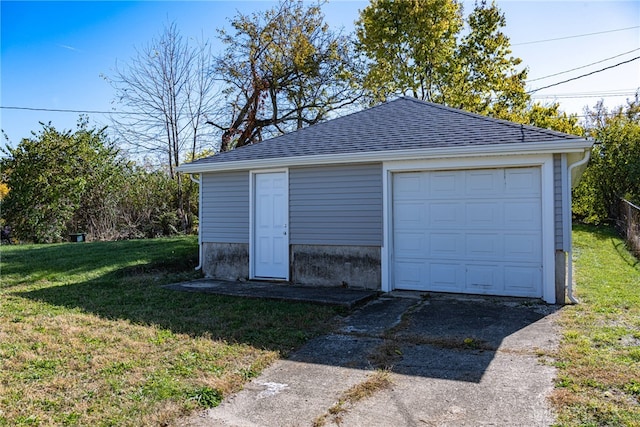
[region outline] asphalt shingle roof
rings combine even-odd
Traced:
[[[563,140],[582,139],[578,136],[492,118],[408,97],[402,97],[371,108],[324,122],[258,143],[198,160],[192,164],[209,164],[253,160],[335,154],[350,154],[413,149],[543,142],[555,142]]]

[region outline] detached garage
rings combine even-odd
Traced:
[[[252,145],[183,165],[180,171],[194,175],[200,184],[200,231],[201,263],[205,276],[228,279],[279,280],[303,285],[363,287],[387,292],[395,289],[541,298],[550,303],[564,303],[570,280],[571,227],[570,188],[585,167],[592,143],[580,137],[481,116],[410,98],[400,98],[381,105]]]

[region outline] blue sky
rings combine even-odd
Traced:
[[[122,66],[133,57],[136,47],[141,47],[159,35],[167,22],[175,22],[184,36],[215,39],[215,29],[229,25],[227,21],[239,11],[246,13],[271,7],[275,3],[268,1],[192,1],[188,2],[152,1],[133,2],[119,1],[96,2],[92,1],[55,2],[7,1],[0,2],[0,105],[4,107],[108,111],[114,109],[112,88],[101,76],[112,75],[116,62]],[[506,34],[510,37],[514,55],[520,57],[529,69],[529,90],[592,72],[640,56],[640,1],[590,1],[568,0],[547,2],[539,1],[497,0],[507,19]],[[537,92],[535,98],[544,101],[558,100],[566,112],[582,114],[584,105],[594,105],[602,96],[609,108],[624,103],[640,86],[640,59],[593,75]],[[0,109],[0,125],[13,144],[41,128],[38,122],[51,122],[58,129],[74,129],[79,114],[69,113]],[[323,10],[330,25],[351,30],[360,10],[367,6],[368,1],[334,0],[324,6]],[[532,80],[607,59],[611,59],[571,72],[540,80]],[[108,118],[102,114],[89,114],[93,124],[109,124]],[[465,1],[465,10],[470,10],[474,2]]]

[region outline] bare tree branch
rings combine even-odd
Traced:
[[[156,153],[164,158],[163,165],[170,176],[178,181],[178,212],[182,216],[185,211],[182,178],[175,170],[185,158],[193,159],[214,137],[215,131],[205,125],[208,120],[219,115],[213,96],[218,87],[211,71],[213,57],[208,43],[199,41],[194,45],[183,39],[174,23],[166,26],[160,36],[141,48],[136,49],[136,54],[123,69],[116,64],[115,75],[110,81],[116,92],[116,101],[126,110],[144,114],[133,116],[114,116],[113,126],[130,149],[143,154]],[[189,221],[183,217],[183,225],[186,230]]]
[[[216,58],[213,70],[217,79],[225,85],[223,91],[227,96],[225,120],[207,120],[208,125],[223,131],[220,150],[224,151],[260,141],[263,137],[285,133],[326,119],[329,114],[336,113],[357,103],[363,94],[359,89],[360,68],[352,41],[340,33],[329,29],[320,10],[320,4],[305,6],[300,0],[282,0],[275,8],[249,16],[239,13],[231,22],[234,34],[219,29],[219,39],[227,46],[224,52]]]

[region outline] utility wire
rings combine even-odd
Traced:
[[[561,92],[552,94],[540,95],[533,95],[536,96],[573,96],[577,97],[584,96],[622,96],[627,95],[634,94],[640,90],[640,87],[636,88],[620,89],[615,89],[595,91],[571,92]]]
[[[619,54],[612,57],[606,58],[599,61],[588,64],[578,67],[546,76],[528,80],[529,83],[535,81],[537,81],[567,73],[581,69],[597,64],[626,55],[627,54],[640,50],[640,48],[637,48],[630,51]]]
[[[533,95],[532,98],[535,99],[572,99],[595,98],[602,98],[627,97],[635,95],[634,91],[627,93],[612,94],[596,95]]]
[[[576,38],[584,37],[589,36],[609,33],[623,31],[640,28],[640,26],[633,26],[635,27],[630,27],[618,29],[597,32],[575,35],[562,37],[549,39],[540,40],[511,44],[511,46],[516,46],[533,44],[542,43],[561,40]]]
[[[41,108],[28,107],[8,106],[0,106],[0,109],[15,110],[38,111],[51,112],[74,113],[100,114],[107,114],[111,115],[115,114],[130,115],[142,115],[146,113],[126,112],[109,111],[87,110],[61,109]]]
[[[608,70],[633,61],[640,59],[640,55],[636,57],[626,61],[621,62],[617,64],[593,71],[589,73],[585,74],[572,78],[559,82],[528,91],[527,94],[531,94],[541,90],[556,86],[572,81],[576,80],[598,73]]]
[[[624,90],[612,91],[587,92],[556,94],[540,95],[533,95],[532,98],[577,98],[600,97],[611,97],[630,96],[636,93],[636,89],[622,89]],[[33,107],[5,106],[0,106],[0,109],[30,111],[57,112],[65,113],[94,114],[105,114],[112,115],[116,114],[125,115],[144,115],[147,113],[137,112],[124,112],[110,111],[88,110],[66,109],[39,108]],[[548,86],[526,92],[530,94],[543,89],[593,74],[640,58],[636,57],[628,61],[587,74]]]

